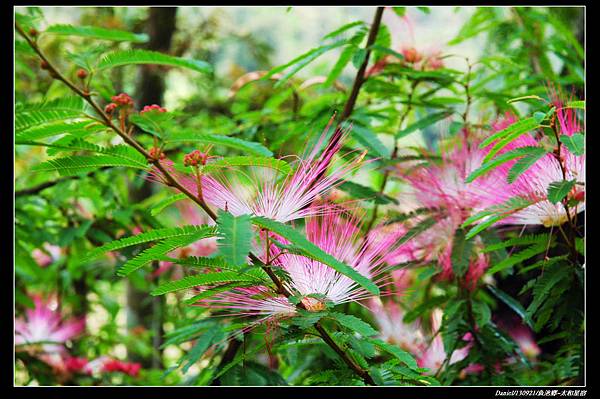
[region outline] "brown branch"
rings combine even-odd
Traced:
[[[17,22],[15,26],[19,34],[26,40],[29,45],[45,63],[45,66],[53,78],[60,81],[91,105],[94,110],[99,114],[106,126],[110,128],[129,145],[145,156],[149,163],[153,164],[162,174],[166,180],[166,184],[177,189],[191,199],[203,209],[213,220],[217,219],[216,215],[203,200],[192,193],[179,183],[167,169],[161,164],[159,160],[153,157],[136,141],[124,130],[114,124],[111,119],[91,97],[90,93],[79,88],[61,74],[48,59],[34,41],[32,41],[19,25]],[[344,361],[348,366],[368,384],[375,385],[374,381],[367,371],[363,369],[358,365],[342,350],[321,325],[318,321],[315,327],[323,339]],[[269,267],[261,266],[276,286],[279,293],[289,298],[292,294],[287,290],[279,279]],[[383,9],[379,6],[374,23],[376,23],[375,36],[379,26]],[[261,265],[263,264],[254,254],[250,253],[249,255],[252,261]],[[374,37],[371,33],[368,40],[374,41]],[[306,309],[302,303],[297,306],[302,309]],[[365,61],[365,67],[368,60],[368,52]]]
[[[360,89],[365,80],[365,73],[369,60],[371,52],[371,47],[375,42],[379,29],[384,9],[384,7],[377,7],[376,11],[369,33],[365,47],[366,52],[364,60],[358,70],[352,87],[350,95],[345,105],[342,113],[340,116],[340,123],[348,118],[351,114],[355,105]]]

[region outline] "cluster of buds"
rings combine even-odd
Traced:
[[[159,159],[161,160],[165,159],[166,156],[165,155],[161,150],[160,148],[152,147],[151,149],[150,147],[149,153],[153,160]]]
[[[154,105],[146,105],[140,112],[140,114],[144,114],[143,113],[155,110],[163,113],[168,111],[164,108],[156,104],[152,104]]]
[[[129,95],[125,93],[120,94],[116,95],[111,98],[112,102],[106,105],[104,111],[109,115],[113,113],[115,109],[121,106],[127,108],[133,106],[133,100]]]
[[[127,94],[126,93],[122,93],[120,94],[112,97],[111,99],[113,103],[115,103],[120,106],[133,106],[133,101],[131,97]]]
[[[186,155],[185,154],[183,162],[185,166],[191,166],[206,165],[207,159],[208,159],[208,155],[198,150],[196,150]]]

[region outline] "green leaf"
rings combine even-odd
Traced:
[[[328,39],[333,38],[340,35],[340,34],[352,29],[358,26],[364,26],[366,22],[360,21],[355,21],[344,25],[337,29],[329,33],[322,38],[324,39]]]
[[[529,247],[521,251],[506,258],[487,270],[486,274],[493,274],[513,266],[541,253],[546,250],[546,246],[537,244]]]
[[[224,272],[214,272],[204,273],[186,277],[182,279],[168,282],[161,285],[150,293],[154,296],[163,295],[167,293],[192,288],[198,286],[211,285],[236,282],[248,282],[260,284],[265,282],[254,276],[246,274],[241,274],[234,271],[226,271]]]
[[[352,126],[351,133],[352,137],[365,147],[371,151],[376,157],[389,158],[390,156],[390,150],[382,143],[374,132],[368,128],[357,124]]]
[[[224,168],[244,166],[249,166],[270,168],[278,171],[286,175],[291,172],[291,168],[287,162],[273,158],[256,156],[236,156],[232,157],[228,157],[219,159],[202,166],[202,173],[210,173]]]
[[[187,299],[182,302],[185,305],[191,305],[203,299],[208,298],[218,293],[228,291],[232,289],[232,288],[241,287],[249,285],[254,285],[255,283],[254,281],[250,283],[245,284],[241,282],[237,281],[236,282],[228,283],[205,289],[200,293],[192,297]]]
[[[352,63],[355,68],[359,69],[364,61],[366,57],[367,51],[365,48],[357,48],[353,55],[352,59]]]
[[[338,47],[340,47],[346,44],[347,40],[343,39],[331,44],[325,45],[312,49],[284,65],[273,69],[271,71],[261,78],[261,80],[269,79],[272,75],[286,69],[291,66],[294,66],[287,72],[275,83],[274,87],[278,88],[285,84],[289,79],[306,66],[320,56],[329,51]]]
[[[172,204],[178,201],[186,199],[187,197],[185,194],[181,193],[179,194],[171,195],[168,197],[160,201],[156,204],[150,209],[150,215],[155,216],[161,212],[167,207]]]
[[[201,239],[214,236],[213,229],[204,228],[193,234],[170,238],[166,239],[143,251],[133,258],[129,260],[117,270],[117,276],[126,276],[145,265],[178,248],[187,246]]]
[[[453,114],[453,111],[444,111],[432,114],[425,117],[410,125],[406,128],[400,131],[396,135],[397,139],[404,137],[411,133],[415,131],[420,130],[441,120],[448,117]]]
[[[476,325],[480,328],[486,325],[491,319],[491,310],[489,306],[485,302],[481,301],[475,301],[472,303],[473,311],[475,317]]]
[[[128,167],[146,170],[148,166],[147,162],[143,167],[137,162],[124,159],[120,157],[109,155],[104,155],[88,156],[81,155],[69,157],[56,158],[34,166],[31,171],[35,172],[52,171],[58,171],[61,176],[67,176],[96,170],[103,167]]]
[[[122,41],[126,41],[136,43],[144,43],[149,40],[149,36],[146,34],[137,34],[125,31],[118,30],[113,28],[109,29],[91,26],[75,26],[64,24],[50,25],[43,33],[51,33],[61,35],[88,37],[97,39],[115,41],[119,42]]]
[[[515,163],[508,172],[507,179],[508,183],[511,184],[515,182],[517,178],[537,162],[541,158],[548,153],[545,149],[540,151],[536,150],[529,153]]]
[[[477,213],[466,220],[461,226],[463,228],[475,222],[485,218],[485,221],[481,222],[470,229],[466,236],[466,239],[470,239],[493,224],[509,216],[513,213],[525,208],[537,202],[535,200],[523,197],[513,197],[501,204],[493,206]]]
[[[514,98],[511,99],[506,102],[509,104],[516,102],[532,99],[544,102],[546,101],[542,98],[536,95],[528,95],[526,96],[522,96]]]
[[[545,270],[544,274],[537,279],[533,289],[533,296],[535,297],[527,309],[527,313],[530,317],[534,315],[536,311],[548,297],[549,294],[552,288],[570,273],[569,268],[559,267],[553,267]]]
[[[547,190],[548,195],[548,199],[551,203],[555,204],[563,200],[572,189],[576,183],[576,178],[571,180],[566,180],[554,182],[550,184]]]
[[[539,127],[539,122],[533,117],[524,119],[520,120],[512,124],[506,128],[494,134],[483,141],[479,146],[482,149],[494,142],[497,141],[482,162],[487,162],[503,148],[511,142],[522,135]]]
[[[422,221],[418,224],[407,231],[400,239],[396,245],[401,245],[414,237],[427,230],[431,227],[435,225],[437,222],[435,217],[431,217]]]
[[[357,48],[356,46],[352,45],[347,45],[344,49],[340,55],[336,63],[328,75],[327,78],[323,84],[323,86],[327,87],[334,83],[335,80],[339,77],[343,70],[349,62]]]
[[[199,234],[206,234],[207,237],[217,235],[216,227],[203,225],[187,225],[182,227],[158,229],[152,230],[132,236],[113,241],[96,248],[84,256],[79,263],[87,262],[107,252],[119,250],[127,247],[160,240],[177,237],[192,236]]]
[[[404,16],[406,12],[406,7],[392,7],[392,9],[394,12],[396,14],[401,17],[405,17]]]
[[[577,101],[572,101],[568,102],[564,108],[575,108],[585,110],[585,100],[579,100]]]
[[[70,134],[78,137],[85,136],[89,134],[105,130],[107,129],[107,127],[91,120],[75,122],[65,122],[61,120],[61,121],[34,126],[16,133],[15,140],[20,141],[31,141],[63,134]]]
[[[15,141],[16,144],[25,145],[30,145],[43,146],[59,150],[52,153],[68,151],[87,151],[111,156],[125,161],[129,164],[122,166],[137,165],[135,167],[142,169],[147,169],[149,166],[146,158],[134,149],[126,145],[119,145],[108,147],[103,147],[85,141],[73,136],[67,136],[58,140],[57,140],[51,144],[18,140]],[[50,155],[50,150],[48,152]]]
[[[462,228],[456,229],[453,242],[451,257],[452,266],[453,272],[458,278],[462,278],[467,271],[469,267],[470,256],[472,251],[473,241],[466,240],[465,236],[465,232]]]
[[[214,326],[207,331],[198,338],[193,348],[181,359],[180,364],[186,362],[183,366],[182,371],[185,375],[191,366],[195,364],[198,360],[206,351],[212,344],[218,342],[222,338],[224,334],[221,328],[217,326]]]
[[[303,256],[313,259],[331,267],[338,272],[350,278],[370,292],[375,295],[379,295],[379,288],[371,280],[359,273],[354,269],[336,259],[322,250],[299,233],[292,228],[281,223],[262,217],[253,217],[252,223],[260,227],[276,233],[292,243],[296,246],[303,252]]]
[[[533,163],[542,156],[548,152],[541,147],[533,146],[526,146],[524,147],[519,147],[498,156],[489,161],[485,162],[470,174],[465,181],[466,183],[470,183],[476,179],[503,164],[520,157],[525,157],[529,160],[534,159]],[[519,171],[523,172],[522,168],[526,166],[523,165],[518,167],[514,174]]]
[[[386,195],[381,194],[368,187],[349,181],[344,181],[338,188],[350,194],[354,198],[366,200],[371,200],[378,204],[386,204],[393,203],[398,204],[398,201],[395,199]]]
[[[513,246],[522,245],[526,245],[537,244],[547,246],[549,245],[549,241],[554,237],[546,233],[544,233],[535,235],[531,234],[513,238],[505,240],[487,246],[481,251],[486,253],[509,247]]]
[[[401,349],[397,346],[389,344],[381,340],[377,339],[370,338],[366,338],[366,341],[371,343],[380,349],[392,355],[412,369],[416,369],[418,366],[416,360],[407,352]]]
[[[18,103],[15,107],[15,131],[20,132],[35,126],[40,126],[48,122],[52,122],[60,120],[62,121],[70,119],[87,117],[86,112],[90,109],[81,97],[64,97],[58,99],[36,103]]]
[[[104,56],[98,64],[97,69],[101,70],[128,65],[137,64],[146,64],[163,65],[186,68],[202,73],[209,74],[213,72],[211,65],[203,61],[192,59],[188,59],[176,57],[154,51],[136,49],[134,50],[125,50],[112,52]]]
[[[252,231],[251,226],[251,215],[245,215],[235,216],[219,209],[217,222],[219,234],[219,238],[217,242],[219,250],[227,262],[237,266],[245,263],[251,248]]]
[[[358,318],[354,316],[340,313],[333,312],[328,314],[328,316],[334,319],[340,324],[345,327],[360,334],[365,337],[373,336],[378,334],[377,330],[375,330],[372,326]]]
[[[486,287],[499,299],[515,312],[529,327],[533,328],[533,322],[529,316],[526,312],[524,308],[518,301],[507,294],[501,290],[493,286],[489,285]]]
[[[255,155],[270,157],[274,154],[268,149],[260,144],[243,140],[235,137],[231,137],[223,135],[212,135],[200,134],[194,131],[188,132],[175,132],[165,139],[165,143],[191,142],[197,142],[205,144],[211,144],[220,145],[236,149]]]
[[[560,140],[569,150],[573,154],[579,156],[583,155],[584,153],[585,138],[583,134],[579,133],[576,133],[571,136],[563,135],[560,136]]]
[[[546,113],[538,111],[536,112],[534,112],[533,117],[538,123],[541,123],[546,117]]]
[[[130,115],[128,120],[136,125],[141,129],[156,136],[164,139],[167,135],[166,130],[168,127],[168,123],[173,117],[172,113],[164,112],[160,112],[155,110],[142,113]]]

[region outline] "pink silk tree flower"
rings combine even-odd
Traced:
[[[376,242],[362,239],[357,217],[353,215],[344,218],[340,212],[331,212],[320,216],[308,218],[305,226],[307,238],[321,249],[351,267],[364,276],[374,280],[376,284],[380,282],[381,273],[385,269],[384,256],[394,245],[396,238],[392,236],[386,237]],[[289,275],[289,280],[284,282],[286,289],[301,296],[301,303],[310,311],[324,310],[328,301],[334,305],[370,298],[371,294],[348,277],[317,261],[303,256],[285,252],[272,243],[270,249],[270,262],[273,267],[279,267]],[[197,305],[220,309],[229,309],[243,315],[263,315],[267,318],[272,317],[293,315],[297,310],[285,297],[275,294],[269,287],[253,287],[251,288],[240,288],[217,294],[211,298],[200,301]],[[289,243],[282,238],[271,234],[270,237],[284,244]],[[267,261],[265,253],[259,255],[263,261]]]
[[[32,251],[31,255],[35,262],[41,267],[47,267],[60,258],[62,251],[60,247],[49,243],[44,243],[42,248],[37,248]]]
[[[48,303],[44,301],[38,296],[34,296],[33,299],[35,305],[34,309],[27,309],[25,312],[25,318],[17,318],[15,321],[15,344],[20,345],[41,343],[42,352],[49,353],[64,353],[65,349],[63,345],[67,341],[83,332],[85,328],[85,319],[71,319],[61,321],[61,314],[51,309]]]
[[[410,191],[404,195],[410,196],[417,207],[431,208],[437,220],[435,226],[426,230],[399,247],[408,260],[416,261],[437,262],[442,268],[441,278],[452,279],[453,275],[451,258],[454,239],[456,232],[468,217],[487,208],[505,202],[510,196],[508,192],[508,184],[494,176],[483,176],[471,183],[466,183],[466,178],[481,165],[487,151],[479,149],[477,140],[472,140],[466,135],[457,138],[459,141],[457,147],[442,155],[439,164],[432,160],[427,164],[398,170],[401,177],[410,184]],[[467,286],[473,290],[490,262],[486,255],[479,254],[471,256],[468,270],[465,279]],[[415,224],[425,220],[427,216],[414,217]],[[480,238],[476,237],[474,243],[476,248],[483,244]]]
[[[583,200],[585,195],[585,155],[574,155],[566,146],[561,145],[560,160],[558,154],[550,153],[543,156],[508,187],[508,192],[512,198],[518,196],[534,199],[534,203],[527,207],[514,213],[509,217],[501,221],[500,224],[542,225],[546,227],[557,226],[562,224],[579,213],[585,210],[585,204]],[[574,179],[576,184],[566,198],[575,200],[575,204],[568,206],[569,216],[562,203],[553,204],[548,199],[547,190],[551,183]],[[570,136],[582,130],[575,113],[572,109],[558,107],[556,111],[556,118],[560,134]],[[500,153],[504,153],[513,149],[528,146],[539,146],[538,140],[531,134],[524,134],[505,147]],[[505,179],[508,172],[516,161],[511,161],[501,166],[495,171],[494,176],[501,176]]]
[[[372,312],[376,323],[379,327],[380,339],[405,350],[416,356],[422,354],[427,347],[425,338],[421,330],[420,324],[417,320],[411,323],[405,323],[403,320],[405,313],[399,304],[393,301],[388,301],[384,302],[379,298],[374,297],[368,300],[367,305],[368,309]]]
[[[417,362],[420,367],[429,368],[429,374],[434,375],[443,365],[447,358],[444,348],[442,336],[438,333],[441,326],[443,313],[441,309],[435,309],[432,313],[431,317],[432,327],[432,336],[434,336],[430,344],[422,355],[417,358]],[[448,363],[449,365],[460,361],[466,358],[472,344],[469,342],[467,345],[453,352]],[[465,341],[470,341],[470,336],[466,335],[463,338]]]
[[[283,178],[269,169],[259,168],[251,174],[240,173],[230,179],[221,174],[213,176],[204,174],[200,180],[203,199],[209,204],[219,209],[226,210],[236,216],[247,214],[269,218],[283,223],[329,211],[326,206],[309,206],[316,200],[324,196],[357,168],[364,158],[364,153],[337,167],[330,174],[325,173],[341,147],[343,139],[347,136],[347,131],[336,129],[321,154],[319,150],[325,144],[333,119],[314,147],[308,151],[304,159],[299,159],[293,172]],[[173,172],[181,184],[193,193],[198,192],[198,181],[196,177],[182,174],[175,171],[170,161],[165,160],[161,163]],[[160,171],[154,169],[153,180],[162,180]]]

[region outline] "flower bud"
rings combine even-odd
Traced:
[[[113,103],[108,103],[110,104],[106,105],[104,110],[105,112],[106,113],[110,115],[117,107],[117,104]]]
[[[35,28],[34,28],[30,28],[29,33],[29,35],[35,38],[36,36],[37,38],[38,32]]]
[[[144,114],[143,113],[155,110],[162,113],[167,111],[166,109],[156,104],[152,104],[154,105],[146,105],[140,112],[140,114]]]
[[[120,94],[112,97],[111,100],[118,105],[123,106],[131,106],[133,105],[133,101],[131,97],[127,94],[126,93],[122,93]]]
[[[80,68],[77,72],[77,77],[82,80],[86,78],[88,75],[87,71],[84,69]]]

